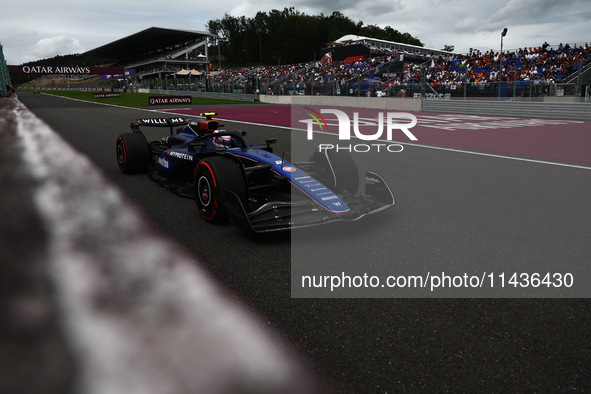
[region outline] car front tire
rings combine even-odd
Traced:
[[[231,158],[222,156],[215,156],[206,158],[200,161],[195,169],[194,178],[194,193],[197,206],[202,216],[207,222],[214,223],[222,223],[226,221],[228,217],[228,209],[225,204],[227,193],[234,193],[245,206],[247,203],[247,185],[243,170],[240,167],[238,162]]]
[[[309,160],[314,163],[313,170],[316,175],[316,179],[328,187],[334,192],[338,194],[346,191],[353,196],[357,193],[359,186],[359,176],[357,166],[352,158],[347,152],[325,149],[324,151],[318,152],[314,152]]]

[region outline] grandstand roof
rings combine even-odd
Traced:
[[[201,31],[181,30],[153,27],[147,29],[86,52],[81,55],[92,57],[107,58],[119,60],[132,58],[142,56],[152,51],[168,46],[190,41],[194,41],[207,36],[217,37],[209,32]]]
[[[335,41],[334,44],[344,44],[356,42],[364,42],[378,48],[382,48],[386,47],[395,48],[399,50],[402,50],[408,53],[414,53],[428,55],[450,55],[454,53],[442,50],[423,47],[411,44],[401,43],[385,40],[350,34],[348,34]]]

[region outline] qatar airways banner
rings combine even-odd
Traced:
[[[114,92],[110,93],[95,93],[93,94],[93,98],[109,98],[120,97],[120,93],[118,92]]]
[[[124,74],[124,67],[97,67],[75,66],[12,66],[8,65],[8,70],[10,74],[68,74],[89,75]]]
[[[181,104],[192,104],[192,96],[149,96],[149,105],[160,105]]]

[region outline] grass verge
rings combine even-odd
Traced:
[[[43,90],[39,92],[86,101],[109,104],[130,107],[149,107],[148,97],[163,96],[168,96],[161,94],[137,93],[120,93],[120,97],[100,98],[93,98],[93,93],[109,93],[107,92],[77,91]],[[192,105],[213,105],[236,104],[246,105],[251,104],[259,104],[257,103],[244,101],[196,97],[192,97]],[[184,96],[183,92],[179,92],[178,96]],[[166,107],[166,105],[161,106],[151,106],[154,107]]]

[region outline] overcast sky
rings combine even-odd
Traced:
[[[264,3],[252,0],[219,0],[215,2],[198,1],[174,3],[133,0],[110,0],[78,2],[67,0],[29,0],[15,1],[3,7],[3,19],[0,25],[0,40],[8,65],[19,65],[25,62],[61,55],[82,53],[151,27],[157,27],[204,31],[208,20],[223,18],[225,13],[237,16],[253,17],[259,11],[281,10],[290,6],[309,15],[330,15],[334,11],[339,11],[356,22],[361,21],[366,25],[389,26],[418,38],[429,48],[442,49],[444,45],[454,45],[456,52],[467,53],[471,47],[485,50],[500,48],[500,34],[504,27],[509,28],[502,45],[504,49],[539,46],[546,41],[552,45],[591,42],[591,0],[347,0],[294,0],[290,3],[276,0],[269,0]]]

